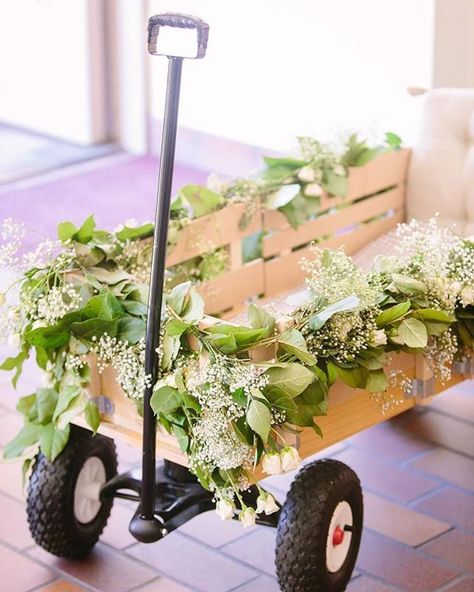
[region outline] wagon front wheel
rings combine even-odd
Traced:
[[[277,574],[282,592],[344,592],[351,577],[355,564],[360,544],[363,522],[363,497],[358,476],[347,465],[335,460],[324,460],[314,462],[304,467],[296,477],[292,484],[280,516],[278,527],[276,553]]]
[[[27,512],[29,527],[35,542],[50,553],[62,557],[76,558],[86,555],[96,543],[106,524],[112,508],[113,499],[101,500],[99,494],[102,485],[117,474],[117,459],[113,440],[100,435],[93,436],[89,431],[72,425],[70,439],[66,447],[54,462],[49,462],[44,455],[39,454],[35,462],[28,486],[27,503]]]

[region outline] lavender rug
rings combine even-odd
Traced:
[[[14,185],[2,189],[0,196],[0,222],[7,217],[26,224],[27,228],[44,236],[55,237],[57,224],[66,219],[78,225],[90,214],[94,214],[98,227],[109,230],[133,217],[139,222],[153,219],[158,171],[158,160],[150,157],[125,158],[122,156],[116,159],[105,158],[103,168],[98,160],[91,166],[83,166],[71,169],[69,174],[24,188]],[[188,183],[204,183],[207,177],[206,173],[179,164],[175,166],[173,191]]]

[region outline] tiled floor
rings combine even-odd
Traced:
[[[472,446],[474,439],[474,384],[471,380],[442,395],[427,409],[416,410],[373,428],[327,450],[325,455],[343,460],[357,470],[365,490],[365,527],[362,546],[356,570],[348,592],[474,592],[474,457]],[[262,527],[244,530],[236,522],[222,523],[212,512],[199,516],[155,545],[138,545],[127,531],[133,507],[125,502],[117,502],[100,543],[86,560],[70,561],[50,556],[31,541],[26,522],[19,465],[2,463],[0,469],[0,592],[79,592],[89,590],[102,592],[278,592],[272,556],[276,532]],[[0,376],[0,441],[3,445],[19,425],[14,410],[15,393],[9,387],[6,374]],[[127,469],[138,461],[140,451],[117,442],[122,469]],[[283,499],[291,481],[287,475],[269,478],[266,485]],[[19,393],[26,394],[36,381],[32,368],[20,384]]]

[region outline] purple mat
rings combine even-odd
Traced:
[[[74,172],[67,176],[39,185],[23,189],[13,189],[0,194],[0,222],[7,217],[11,217],[16,221],[25,223],[27,228],[49,237],[55,237],[58,222],[68,219],[78,225],[90,214],[94,214],[98,227],[109,230],[133,217],[139,222],[153,219],[158,171],[158,160],[150,157],[141,157],[117,164],[109,161],[103,168],[98,168],[98,161],[94,163],[94,170]],[[204,183],[207,177],[206,173],[176,164],[173,187],[174,191],[187,183]]]

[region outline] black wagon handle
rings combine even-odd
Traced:
[[[159,36],[160,28],[164,27],[168,27],[184,29],[196,29],[197,33],[197,51],[194,59],[204,58],[206,52],[208,40],[209,26],[205,21],[196,17],[184,14],[172,13],[168,13],[152,16],[148,22],[148,50],[151,55],[162,55],[157,49],[157,43]]]
[[[165,55],[168,59],[168,74],[160,156],[160,165],[156,204],[155,221],[148,301],[148,311],[145,340],[145,361],[144,366],[147,382],[144,392],[142,450],[142,474],[140,496],[140,503],[130,523],[129,530],[138,541],[147,543],[156,541],[167,533],[155,514],[156,466],[156,419],[150,404],[154,385],[158,379],[160,362],[158,352],[160,341],[160,329],[166,259],[167,239],[170,214],[172,181],[173,177],[181,76],[183,59],[187,57],[198,58],[204,57],[207,45],[209,27],[205,22],[197,18],[180,14],[162,14],[151,17],[148,24],[148,38],[149,52],[153,55]],[[164,27],[179,29],[196,29],[196,51],[192,50],[192,55],[180,53],[180,49],[170,55],[164,50],[160,51],[160,31]]]

